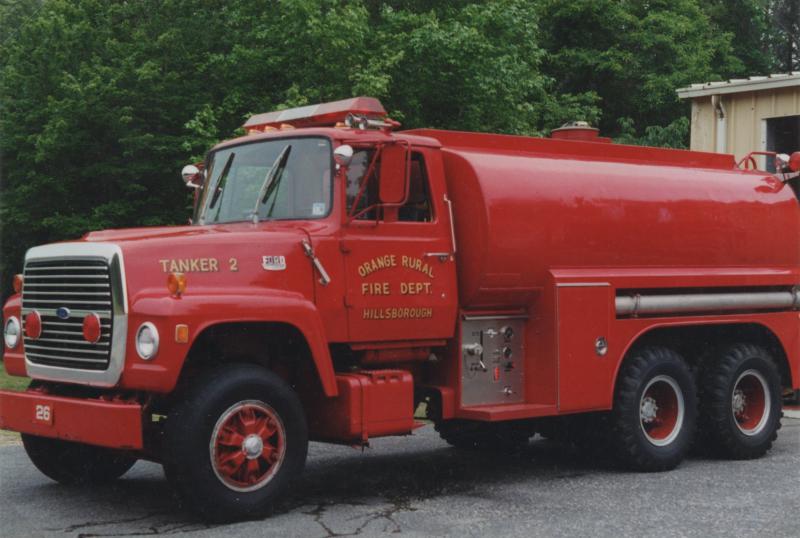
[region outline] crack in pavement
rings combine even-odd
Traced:
[[[161,523],[123,532],[117,531],[106,532],[98,531],[79,532],[75,538],[95,538],[119,536],[155,536],[185,533],[211,529],[215,526],[197,522],[184,522],[168,521]],[[133,518],[114,519],[105,521],[94,521],[79,523],[60,529],[46,529],[53,531],[60,531],[67,534],[77,531],[90,529],[94,527],[105,527],[131,523],[143,522],[149,519],[170,514],[163,512],[156,512]]]
[[[326,533],[325,538],[345,537],[361,535],[372,522],[384,520],[385,522],[383,529],[383,533],[402,533],[402,526],[394,517],[400,512],[416,511],[409,499],[405,498],[390,499],[391,506],[357,516],[350,517],[345,521],[357,521],[363,519],[354,531],[341,533],[334,530],[322,520],[328,508],[332,506],[363,506],[363,503],[320,503],[312,510],[301,513],[312,516],[314,520]]]

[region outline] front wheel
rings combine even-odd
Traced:
[[[663,471],[675,468],[683,459],[689,450],[695,430],[697,400],[694,379],[683,358],[670,348],[649,347],[640,350],[627,359],[620,372],[611,416],[612,432],[612,442],[617,456],[621,463],[635,470],[644,471]]]
[[[781,386],[779,374],[771,355],[763,348],[747,344],[735,344],[722,350],[705,365],[701,385],[701,440],[714,454],[733,459],[749,459],[762,456],[770,449],[780,427],[781,405]]]
[[[136,458],[119,451],[101,447],[26,434],[22,434],[23,445],[32,463],[45,475],[55,481],[67,485],[89,483],[95,484],[110,482],[124,475],[136,462]]]
[[[308,444],[307,425],[299,398],[284,381],[273,373],[255,365],[237,364],[202,375],[168,415],[164,466],[167,476],[184,504],[207,520],[220,522],[265,516],[304,466]]]

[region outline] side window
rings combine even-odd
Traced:
[[[424,159],[422,155],[418,153],[412,153],[410,166],[409,191],[408,201],[399,209],[398,220],[404,222],[432,222],[432,208],[429,184]]]
[[[356,149],[354,153],[347,171],[346,198],[347,214],[357,214],[366,208],[376,204],[378,200],[377,170],[379,170],[379,162],[375,164],[374,168],[368,179],[364,177],[370,167],[375,153],[375,149]],[[375,220],[375,207],[369,211],[365,212],[358,216],[356,220]]]
[[[376,211],[380,211],[378,205],[378,185],[377,174],[380,169],[380,158],[375,164],[369,178],[364,177],[370,167],[375,154],[375,149],[356,149],[351,160],[347,173],[346,197],[348,214],[354,214],[358,215],[357,220],[376,220]],[[397,220],[401,222],[431,222],[433,217],[429,185],[424,158],[420,153],[412,153],[410,166],[409,193],[408,200],[398,211]],[[358,214],[371,206],[376,206],[368,211]]]

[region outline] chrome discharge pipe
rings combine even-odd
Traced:
[[[638,294],[617,296],[615,302],[617,316],[632,316],[654,314],[673,314],[718,311],[740,311],[764,309],[778,309],[785,310],[800,309],[800,286],[791,290],[762,292],[716,293],[679,294],[661,295],[644,295]]]

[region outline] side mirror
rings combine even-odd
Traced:
[[[197,166],[191,164],[183,167],[181,174],[182,178],[185,183],[187,187],[191,188],[196,189],[200,188],[199,179],[200,181],[200,171]]]
[[[350,163],[354,152],[353,148],[349,145],[344,144],[339,146],[334,150],[333,154],[335,163],[340,167],[347,167]]]
[[[405,202],[407,196],[408,168],[408,153],[407,148],[394,144],[383,147],[380,158],[381,159],[380,170],[379,199],[382,204],[393,205],[399,205]]]

